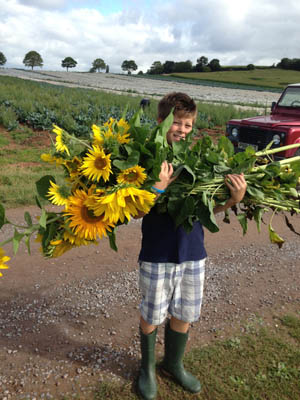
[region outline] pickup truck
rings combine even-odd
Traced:
[[[242,119],[231,119],[226,125],[226,136],[230,139],[234,146],[236,152],[245,150],[246,147],[250,145],[257,151],[263,150],[272,141],[272,148],[276,148],[296,143],[300,143],[300,83],[288,85],[280,96],[278,101],[272,103],[270,115],[260,116]],[[276,153],[276,159],[285,158],[295,156],[300,156],[300,147]]]

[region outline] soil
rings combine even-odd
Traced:
[[[138,265],[137,261],[141,238],[141,220],[133,220],[126,226],[121,226],[117,233],[118,253],[111,250],[106,239],[101,240],[99,245],[85,246],[73,250],[56,259],[44,259],[39,251],[39,243],[31,242],[31,255],[23,244],[14,257],[10,245],[5,246],[6,253],[11,256],[9,271],[4,269],[0,284],[0,399],[54,399],[73,398],[76,394],[85,400],[92,399],[100,381],[107,380],[122,384],[132,385],[137,375],[140,361],[138,328],[139,314]],[[275,216],[272,223],[273,227],[286,241],[281,249],[269,242],[267,226],[270,215],[265,215],[262,231],[258,233],[254,220],[249,223],[248,232],[244,236],[235,215],[231,213],[231,224],[223,223],[221,214],[216,217],[221,231],[216,233],[205,232],[205,242],[208,254],[205,289],[201,319],[191,327],[188,350],[195,346],[202,346],[217,340],[239,334],[258,324],[268,325],[277,317],[287,312],[300,313],[300,236],[290,231],[286,225],[284,215]],[[40,215],[38,207],[30,206],[7,210],[7,218],[15,223],[22,224],[25,211],[29,211],[33,218]],[[163,326],[158,333],[157,358],[163,355]],[[12,234],[10,225],[5,225],[0,232],[0,242]],[[300,216],[288,216],[295,230],[300,230]]]

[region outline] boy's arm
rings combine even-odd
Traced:
[[[173,168],[172,164],[167,162],[168,161],[164,161],[161,166],[161,170],[159,176],[160,180],[153,185],[154,188],[164,191],[168,186],[171,182],[172,182],[177,178],[172,178],[173,172]],[[140,212],[135,216],[132,218],[137,219],[144,217],[145,213],[141,212]],[[155,200],[160,196],[160,192],[159,194],[157,191]]]
[[[231,175],[227,175],[225,179],[225,183],[229,189],[231,194],[231,196],[224,205],[219,205],[214,208],[214,214],[220,213],[221,212],[225,212],[227,209],[232,207],[243,200],[247,188],[247,184],[244,177],[244,174],[229,174]]]

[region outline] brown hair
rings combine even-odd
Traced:
[[[168,116],[174,107],[173,114],[179,117],[192,117],[195,122],[197,114],[197,107],[195,101],[185,93],[177,92],[173,92],[164,96],[160,101],[158,105],[158,119],[163,120]]]

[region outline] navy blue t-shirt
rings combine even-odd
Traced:
[[[207,256],[204,246],[204,235],[203,228],[200,222],[195,222],[192,231],[187,233],[181,225],[177,229],[172,218],[168,213],[158,214],[154,206],[149,213],[144,216],[142,223],[142,244],[139,256],[139,260],[148,262],[163,263],[169,262],[179,264],[188,261],[195,261],[203,259]]]

